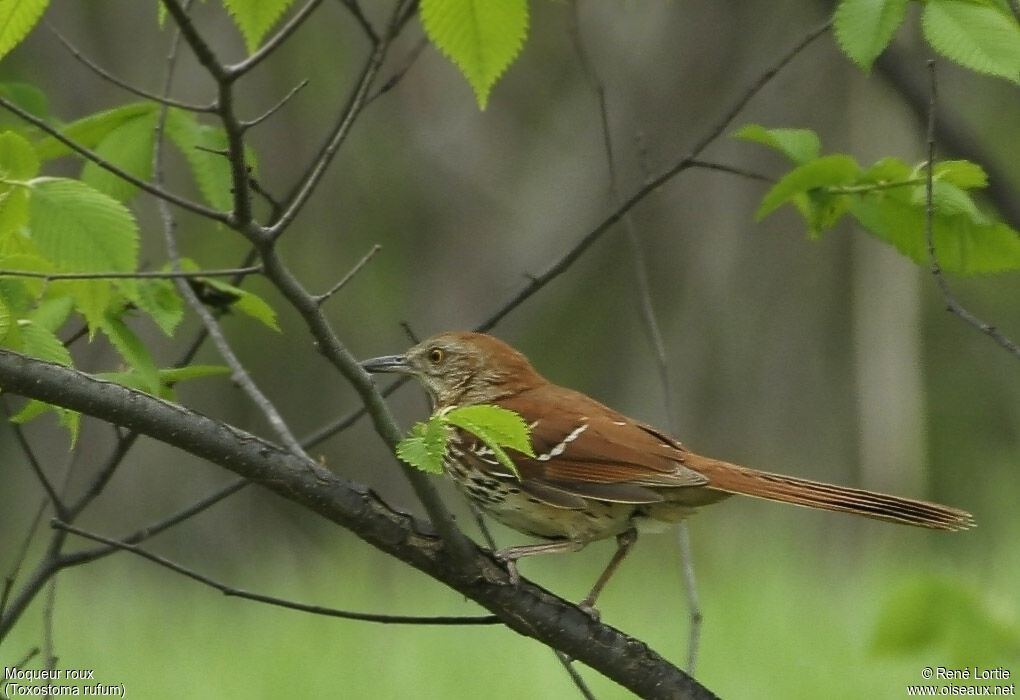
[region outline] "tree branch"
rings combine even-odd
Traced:
[[[235,472],[349,530],[377,548],[421,570],[490,610],[511,629],[554,647],[592,667],[645,698],[712,698],[713,694],[639,641],[605,624],[600,624],[575,606],[528,582],[509,587],[506,572],[487,554],[472,544],[472,558],[464,565],[422,521],[391,508],[372,491],[341,478],[311,460],[301,458],[240,429],[219,422],[178,405],[71,369],[36,360],[7,350],[0,350],[0,386],[6,391],[60,405],[139,432]],[[0,622],[0,630],[9,629],[10,615],[20,612],[12,607]]]

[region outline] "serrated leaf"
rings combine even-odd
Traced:
[[[144,181],[151,180],[155,137],[155,130],[158,114],[154,109],[128,119],[109,131],[99,142],[94,149],[97,155],[128,173]],[[127,202],[139,192],[137,187],[91,161],[87,161],[83,167],[81,180],[95,189],[123,202]]]
[[[40,324],[27,320],[20,322],[22,345],[21,350],[27,355],[49,362],[65,366],[72,366],[72,359],[68,350],[54,333]]]
[[[183,302],[176,290],[172,281],[167,279],[137,279],[135,286],[136,295],[131,299],[141,310],[149,314],[164,333],[168,336],[172,336],[173,332],[182,320],[184,315]]]
[[[735,133],[733,137],[767,146],[779,150],[796,164],[803,164],[818,157],[820,153],[820,140],[816,133],[807,129],[795,129],[783,128],[769,129],[757,124],[750,124],[743,127]]]
[[[71,123],[61,129],[61,133],[67,137],[88,148],[94,149],[109,133],[126,122],[157,110],[157,104],[150,102],[136,102],[93,114]],[[51,136],[46,136],[35,145],[39,158],[44,161],[64,156],[74,152],[69,147]]]
[[[897,29],[903,21],[909,0],[841,0],[834,14],[834,31],[838,43],[846,55],[864,70],[869,71],[874,61],[888,45]]]
[[[261,322],[268,327],[276,331],[280,331],[276,318],[275,310],[266,302],[255,294],[216,278],[203,278],[197,278],[206,285],[231,298],[230,308],[245,314]]]
[[[480,440],[491,450],[498,461],[520,479],[520,475],[511,457],[505,452],[504,447],[510,448],[529,456],[534,456],[528,427],[521,416],[513,411],[492,405],[483,404],[455,408],[443,413],[444,419],[451,424],[463,429],[472,434]]]
[[[940,267],[947,272],[961,274],[986,274],[1020,270],[1020,233],[1001,223],[975,221],[968,208],[944,204],[936,209],[932,224],[932,240]],[[926,207],[923,186],[917,186],[911,191],[893,189],[874,192],[854,198],[851,208],[852,213],[867,230],[888,243],[920,265],[927,267],[930,263],[926,235]]]
[[[1005,78],[1020,85],[1020,25],[1012,15],[990,5],[960,0],[931,0],[926,3],[922,19],[922,26],[926,38],[935,50],[950,59],[974,71]]]
[[[129,272],[135,270],[139,243],[137,225],[131,213],[119,202],[78,181],[59,178],[37,178],[31,181],[30,220],[31,239],[40,253],[61,271],[74,272]],[[77,307],[85,316],[91,328],[97,327],[107,306],[114,297],[114,286],[109,280],[96,279],[92,280],[70,280],[53,282],[51,287],[58,288],[73,297]]]
[[[987,175],[980,165],[966,160],[938,161],[933,170],[933,179],[949,183],[963,189],[985,188],[987,184]]]
[[[237,25],[244,39],[247,51],[250,55],[256,50],[266,34],[279,19],[287,8],[292,4],[294,0],[223,0],[223,4]]]
[[[529,456],[534,456],[529,429],[523,418],[514,411],[493,405],[481,404],[454,408],[445,413],[445,419],[450,423],[481,437],[480,433],[485,433],[487,444],[493,443],[514,449]]]
[[[40,164],[34,148],[28,141],[16,133],[8,131],[0,135],[0,180],[8,182],[21,182],[29,180],[38,173]]]
[[[28,315],[28,319],[38,326],[54,335],[62,327],[69,317],[73,309],[73,301],[68,297],[57,297],[44,300]]]
[[[429,421],[422,423],[416,423],[412,429],[410,436],[400,441],[396,448],[396,453],[399,458],[414,467],[429,473],[442,473],[447,446],[448,430],[443,420],[437,416],[433,416]]]
[[[803,164],[785,175],[764,197],[756,213],[756,220],[760,220],[793,197],[821,187],[853,184],[861,171],[854,159],[844,153],[820,157]]]
[[[471,86],[481,109],[485,109],[492,87],[520,52],[527,34],[529,21],[527,0],[421,0],[420,15],[425,32],[429,39],[439,50],[456,64]]]
[[[171,108],[168,112],[166,125],[167,135],[184,156],[190,167],[198,188],[206,202],[218,210],[227,211],[233,207],[233,183],[229,161],[224,153],[228,145],[224,129],[200,124],[194,114]],[[246,162],[254,170],[256,166],[253,153],[246,150]]]
[[[28,223],[29,215],[29,191],[23,187],[10,187],[0,195],[0,252],[5,254],[25,251],[25,239],[21,234]]]
[[[127,364],[138,377],[143,391],[158,395],[162,386],[154,360],[148,350],[134,332],[117,316],[107,313],[104,317],[99,327]]]
[[[0,95],[29,113],[41,119],[47,119],[49,115],[48,101],[44,92],[32,84],[16,82],[2,82],[0,86]],[[21,118],[5,113],[2,117],[4,124],[9,119],[20,128],[23,124]]]
[[[0,0],[0,59],[8,53],[23,40],[36,24],[49,4],[49,0]]]

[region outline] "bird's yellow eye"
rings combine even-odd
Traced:
[[[428,355],[429,362],[434,365],[438,365],[444,361],[446,355],[443,349],[437,348],[433,348]]]

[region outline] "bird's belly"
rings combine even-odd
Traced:
[[[563,508],[549,504],[521,490],[515,483],[489,478],[493,483],[482,484],[470,479],[462,480],[455,477],[454,481],[465,495],[484,512],[502,524],[529,535],[551,539],[568,539],[576,541],[591,541],[617,535],[631,527],[633,518],[639,514],[639,506],[586,499],[584,509]]]

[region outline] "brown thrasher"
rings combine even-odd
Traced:
[[[476,404],[493,404],[517,412],[530,427],[535,458],[508,449],[521,478],[509,472],[476,437],[458,429],[452,434],[445,460],[446,470],[470,501],[504,525],[552,542],[504,548],[495,555],[509,564],[512,580],[517,580],[515,560],[534,554],[579,550],[592,541],[616,535],[619,549],[584,602],[589,608],[636,539],[635,522],[647,518],[669,522],[680,521],[699,507],[737,494],[941,530],[962,530],[975,524],[970,513],[944,505],[759,471],[695,454],[663,432],[618,413],[582,393],[552,384],[536,372],[524,355],[490,335],[466,332],[446,332],[428,339],[400,355],[380,357],[361,363],[368,372],[393,372],[412,375],[424,385],[437,409]]]

